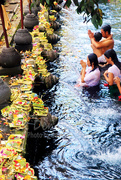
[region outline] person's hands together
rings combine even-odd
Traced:
[[[93,38],[94,37],[94,33],[90,30],[88,30],[88,34],[89,38]]]
[[[80,60],[80,64],[83,64],[84,61],[82,60]]]
[[[80,65],[81,63],[82,68],[86,68],[86,62],[85,62],[82,60],[80,60]]]

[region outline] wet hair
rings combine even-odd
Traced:
[[[111,58],[115,65],[121,70],[121,64],[118,59],[117,56],[116,52],[112,49],[107,50],[104,54],[107,58]]]
[[[111,32],[111,26],[109,25],[105,25],[100,28],[103,29],[106,33],[108,30],[109,35]]]
[[[96,54],[94,53],[92,53],[88,55],[88,59],[89,59],[91,66],[93,62],[94,64],[94,69],[89,72],[91,72],[95,70],[98,66],[98,59]]]
[[[98,42],[101,40],[102,36],[103,35],[99,32],[96,32],[94,35],[95,41],[99,41]]]

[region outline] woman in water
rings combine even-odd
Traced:
[[[97,86],[99,84],[100,78],[100,71],[98,65],[98,59],[96,54],[92,53],[88,55],[87,58],[87,63],[82,60],[80,61],[81,67],[82,65],[81,76],[80,81],[78,85],[76,85],[76,87],[81,86],[90,87]],[[87,67],[88,65],[88,69]]]
[[[107,68],[109,69],[105,71],[104,74],[105,79],[107,82],[109,86],[110,93],[113,95],[117,95],[116,96],[119,94],[119,90],[118,89],[115,81],[115,77],[117,77],[121,78],[121,64],[118,59],[117,56],[116,52],[112,49],[107,50],[104,54],[106,59],[109,65],[110,63],[111,65],[111,67]]]
[[[111,49],[107,50],[104,54],[106,59],[109,65],[110,63],[112,66],[108,68],[109,69],[104,72],[104,76],[106,80],[110,87],[111,86],[114,84],[115,84],[114,79],[116,76],[121,77],[121,64],[118,59],[116,53],[113,49]]]

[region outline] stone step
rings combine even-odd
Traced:
[[[15,13],[19,5],[20,4],[10,4],[6,6],[5,5],[6,12],[11,12]]]
[[[20,3],[20,0],[10,0],[9,3],[9,4],[13,4]]]
[[[13,12],[9,13],[8,12],[8,17],[10,21],[11,21],[14,14]],[[0,19],[0,26],[2,26],[2,21]]]

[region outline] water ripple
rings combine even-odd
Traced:
[[[62,25],[61,30],[57,32],[61,37],[60,41],[53,47],[59,51],[60,57],[51,64],[51,72],[59,76],[59,83],[52,88],[47,94],[43,95],[44,101],[49,108],[50,112],[58,117],[59,121],[55,128],[49,132],[45,132],[42,139],[29,140],[27,154],[28,152],[28,159],[33,165],[38,178],[38,179],[45,180],[49,179],[54,180],[66,180],[70,179],[75,180],[112,180],[116,179],[117,180],[121,179],[121,123],[120,121],[121,103],[117,101],[117,97],[113,97],[109,92],[109,89],[102,84],[106,83],[102,74],[101,79],[100,86],[96,89],[75,88],[74,86],[77,82],[81,70],[80,59],[84,59],[86,62],[87,55],[92,52],[90,45],[90,40],[87,34],[88,28],[93,31],[97,31],[91,23],[84,24],[82,15],[75,14],[75,7],[71,5],[70,9],[62,9],[60,16],[60,21]],[[109,23],[112,27],[112,31],[115,43],[115,49],[120,59],[121,57],[121,25],[120,17],[121,11],[121,3],[113,4],[115,3],[107,3],[106,7],[100,3],[100,6],[105,12],[104,24]]]

